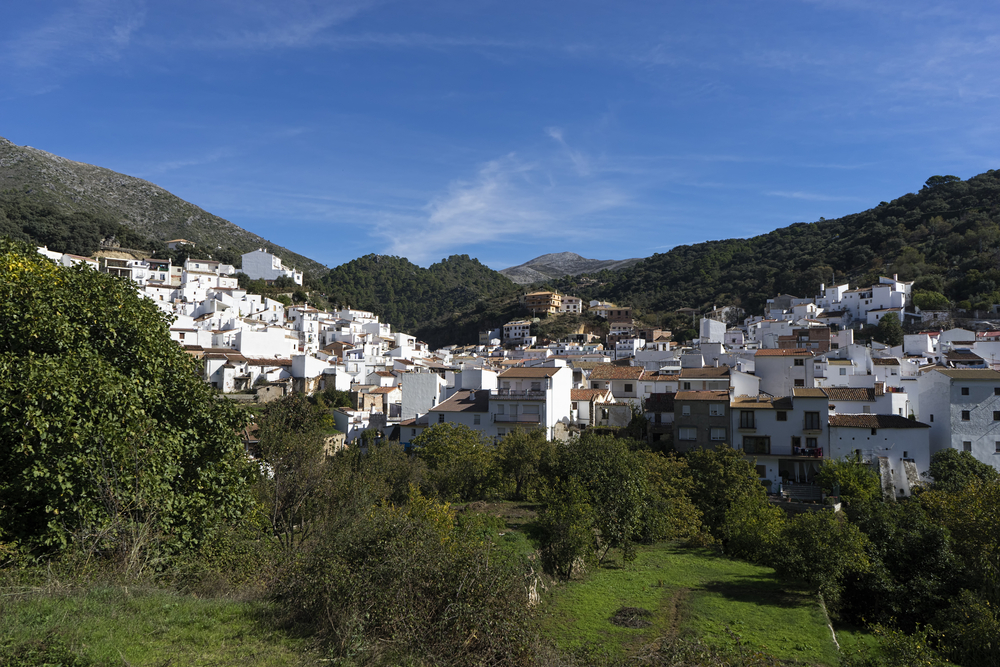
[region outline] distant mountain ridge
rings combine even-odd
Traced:
[[[605,270],[620,270],[641,261],[641,257],[621,260],[607,260],[589,259],[572,252],[562,252],[542,255],[520,265],[503,269],[500,272],[514,282],[523,285],[587,273],[595,273]]]
[[[290,251],[178,197],[153,183],[104,168],[74,161],[31,147],[19,146],[0,136],[0,197],[36,205],[53,207],[67,214],[84,213],[115,221],[145,238],[162,242],[177,238],[183,238],[195,242],[199,250],[205,248],[207,253],[218,246],[241,254],[264,246],[280,257],[286,264],[319,274],[328,269],[320,263]]]

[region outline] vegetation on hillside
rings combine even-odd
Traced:
[[[563,279],[555,283],[558,288],[583,297],[607,299],[649,312],[668,313],[682,307],[702,309],[717,305],[739,305],[751,313],[762,313],[765,300],[783,292],[805,297],[817,294],[821,283],[867,285],[882,275],[898,274],[900,279],[916,281],[914,288],[928,293],[929,303],[966,303],[980,309],[1000,302],[1000,171],[992,170],[964,181],[951,176],[930,178],[920,192],[908,194],[858,214],[810,223],[797,223],[753,238],[716,241],[677,247],[619,271]]]
[[[424,269],[398,256],[368,255],[334,268],[319,280],[330,302],[374,312],[396,329],[413,334],[433,345],[475,341],[480,327],[500,326],[510,309],[510,301],[520,292],[520,288],[505,277],[466,255],[454,255]],[[461,310],[475,315],[471,338],[457,316]]]
[[[0,194],[4,199],[56,210],[67,215],[82,213],[101,219],[109,219],[129,228],[140,238],[149,238],[161,244],[167,240],[185,238],[196,243],[205,254],[211,254],[213,250],[228,249],[240,254],[265,246],[281,258],[287,265],[317,274],[327,269],[320,263],[276,245],[196,206],[147,181],[92,165],[72,161],[33,148],[18,146],[0,136]],[[63,248],[52,246],[53,251],[70,252]],[[138,245],[138,249],[147,249],[148,245]]]

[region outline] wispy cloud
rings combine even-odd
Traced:
[[[387,216],[379,226],[378,234],[390,242],[390,252],[421,262],[458,248],[494,243],[527,245],[559,238],[565,243],[578,234],[593,234],[598,232],[591,217],[628,204],[629,196],[609,184],[580,177],[575,170],[561,170],[553,160],[527,161],[512,153],[483,164],[474,178],[452,182],[445,193],[432,199],[420,216]]]
[[[65,73],[74,71],[78,63],[117,59],[130,44],[134,35],[145,23],[145,5],[139,0],[80,0],[72,6],[51,16],[42,24],[10,39],[0,55],[0,62],[18,70],[57,69]]]
[[[771,191],[764,194],[771,196],[810,201],[861,201],[862,198],[854,196],[843,196],[831,195],[798,191]]]

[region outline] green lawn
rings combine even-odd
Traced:
[[[166,666],[239,665],[243,667],[283,666],[301,665],[307,653],[304,640],[288,637],[267,620],[267,607],[261,604],[223,599],[206,599],[160,590],[116,586],[98,588],[72,593],[15,593],[3,590],[0,600],[0,649],[33,640],[41,640],[53,631],[75,652],[101,665]]]
[[[604,654],[622,656],[661,638],[694,633],[708,644],[727,645],[734,643],[734,634],[752,647],[763,647],[778,658],[814,665],[838,665],[838,654],[817,599],[785,583],[770,569],[718,557],[706,550],[683,549],[672,545],[658,545],[642,549],[636,562],[623,568],[604,568],[591,571],[584,580],[555,586],[549,591],[542,613],[542,633],[563,649],[583,652],[598,650]],[[621,607],[634,607],[652,611],[648,627],[637,629],[616,626],[609,621]]]

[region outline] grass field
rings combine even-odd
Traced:
[[[312,663],[305,640],[291,638],[277,629],[269,620],[267,606],[258,603],[221,599],[203,599],[162,590],[114,586],[78,591],[4,593],[0,606],[0,649],[42,639],[53,632],[75,653],[92,660],[95,664],[170,667],[221,665],[240,665],[246,667],[281,667]]]
[[[683,549],[667,544],[642,549],[636,562],[623,568],[604,568],[591,571],[584,581],[556,585],[547,594],[542,621],[542,632],[562,649],[586,653],[598,652],[613,657],[624,657],[662,638],[693,633],[709,644],[730,645],[738,638],[752,647],[763,647],[778,658],[813,665],[837,666],[839,657],[823,613],[816,598],[786,584],[769,569],[718,557],[706,550]],[[623,607],[648,610],[647,628],[618,627],[609,620]]]

